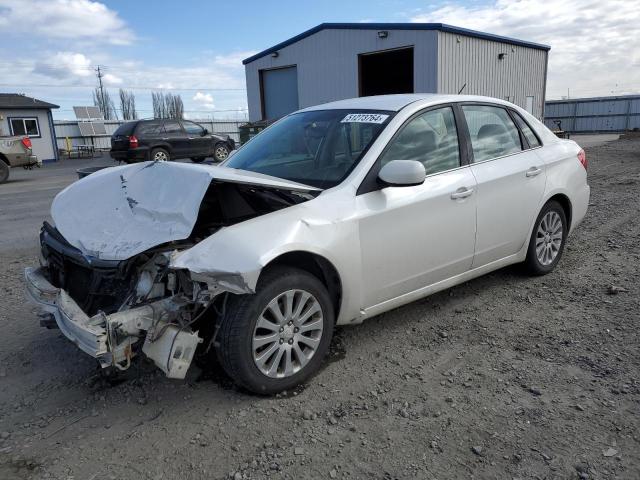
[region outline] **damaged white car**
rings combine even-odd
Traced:
[[[104,367],[128,368],[135,356],[143,353],[171,378],[184,378],[197,349],[215,349],[225,371],[240,385],[257,393],[273,393],[294,387],[316,371],[326,356],[335,325],[352,324],[509,264],[523,262],[534,275],[550,272],[560,259],[568,234],[585,216],[589,195],[584,153],[573,141],[560,140],[532,116],[510,103],[484,97],[424,95],[370,97],[341,101],[302,110],[284,118],[251,140],[221,166],[153,162],[106,169],[70,185],[56,197],[51,208],[55,226],[45,223],[40,234],[42,253],[39,266],[25,270],[29,293],[63,333]]]

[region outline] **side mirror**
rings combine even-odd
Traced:
[[[378,175],[379,180],[388,186],[414,186],[422,184],[425,181],[426,173],[424,166],[421,162],[413,160],[393,160],[383,166]]]
[[[203,136],[208,135],[209,133],[208,129],[204,128],[203,131]]]

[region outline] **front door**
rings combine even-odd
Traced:
[[[183,120],[182,122],[187,138],[187,150],[186,154],[190,157],[209,156],[211,155],[213,150],[212,139],[210,135],[204,133],[204,128],[200,125],[190,121]]]
[[[538,212],[539,205],[544,193],[546,178],[545,166],[535,150],[527,149],[526,139],[524,145],[518,129],[505,109],[497,106],[481,105],[463,105],[462,110],[468,126],[474,158],[471,169],[477,182],[477,233],[476,250],[473,266],[478,267],[514,254],[520,250],[529,237],[529,230]]]
[[[474,251],[476,220],[475,181],[469,166],[462,166],[455,119],[451,106],[426,111],[410,119],[394,137],[374,168],[379,169],[390,160],[419,160],[425,165],[427,176],[423,185],[407,187],[387,187],[359,195],[356,199],[362,260],[363,307],[367,308],[467,271],[471,266]]]
[[[169,119],[164,121],[164,136],[161,138],[171,146],[171,156],[173,159],[178,158],[186,158],[188,155],[188,140],[186,132],[183,129],[179,121]]]

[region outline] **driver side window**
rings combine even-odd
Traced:
[[[454,115],[451,107],[445,107],[426,112],[416,117],[403,127],[399,134],[391,141],[386,151],[381,156],[381,167],[393,160],[413,160],[422,162],[428,175],[460,167],[460,160],[458,138]]]
[[[199,125],[192,122],[187,121],[183,121],[183,126],[187,134],[201,136],[205,133],[204,132],[203,128]]]

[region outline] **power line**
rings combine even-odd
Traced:
[[[171,87],[149,86],[142,86],[122,85],[118,84],[106,88],[123,88],[133,90],[163,90],[186,91],[241,91],[246,92],[246,88],[227,88],[197,87]],[[87,88],[94,89],[96,85],[72,84],[63,85],[59,84],[46,84],[0,83],[0,87],[10,87],[33,88]]]

